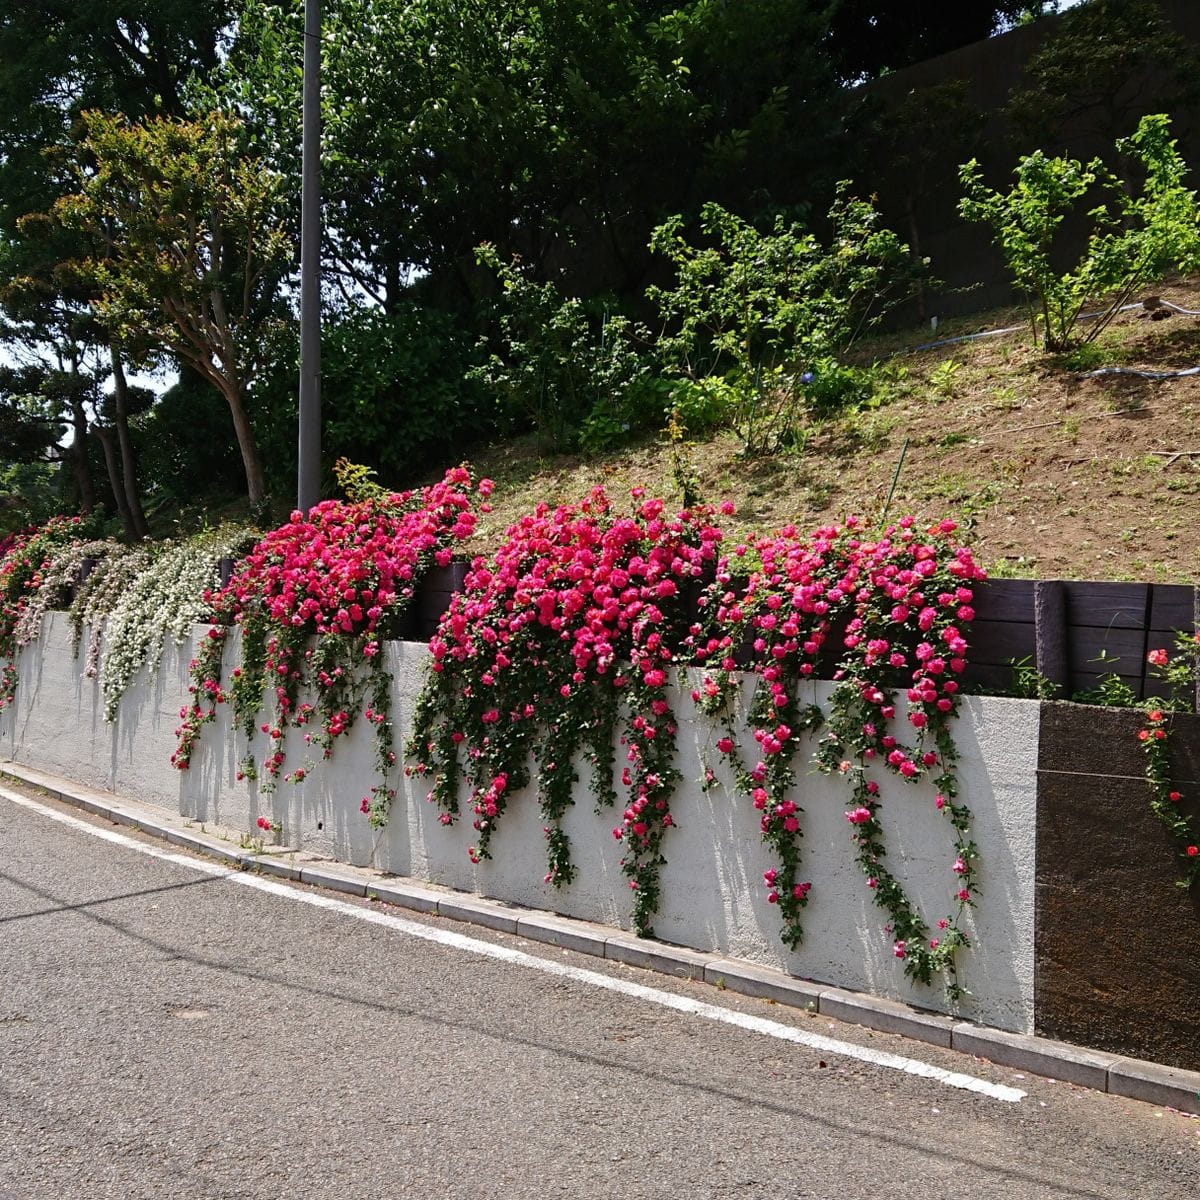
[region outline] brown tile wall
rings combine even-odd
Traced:
[[[1047,703],[1042,707],[1037,808],[1035,1023],[1037,1034],[1189,1069],[1200,1069],[1200,888],[1177,888],[1175,842],[1151,811],[1137,731],[1143,724],[1138,711]],[[1178,716],[1172,741],[1173,774],[1185,796],[1185,811],[1200,814],[1200,717]]]

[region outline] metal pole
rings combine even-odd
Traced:
[[[311,508],[319,500],[321,444],[320,357],[320,58],[321,19],[320,0],[305,0],[303,78],[302,189],[301,237],[301,314],[297,506],[302,512]]]
[[[904,441],[896,468],[880,519],[880,526],[885,522],[904,462],[910,439],[906,437]]]

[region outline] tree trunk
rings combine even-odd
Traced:
[[[126,540],[132,543],[140,539],[133,521],[118,461],[118,453],[114,429],[96,425],[94,431],[103,449],[109,480],[118,512],[125,532]]]
[[[401,281],[400,263],[396,252],[389,247],[387,260],[384,264],[385,292],[383,305],[385,313],[391,315],[395,313],[401,301],[403,292]]]
[[[118,442],[123,488],[130,515],[130,520],[137,539],[148,537],[149,530],[141,503],[136,474],[134,452],[128,426],[128,386],[121,357],[115,346],[109,346],[114,378],[115,417],[114,421]]]
[[[94,511],[96,504],[96,495],[88,460],[87,442],[88,434],[88,421],[82,402],[77,399],[71,399],[73,439],[68,451],[68,456],[79,494],[80,508],[83,515],[89,515]]]
[[[219,386],[230,408],[246,480],[248,497],[252,506],[262,505],[267,495],[264,474],[251,425],[246,412],[240,384],[226,373],[221,373]]]
[[[219,333],[219,344],[205,363],[199,364],[218,386],[226,400],[230,409],[246,478],[248,498],[254,510],[261,508],[267,497],[264,474],[251,425],[246,412],[244,400],[244,385],[239,373],[237,350],[226,311],[224,298],[219,287],[214,287],[209,295],[214,317]],[[218,221],[213,220],[214,240],[221,237]]]

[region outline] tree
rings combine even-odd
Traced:
[[[46,379],[40,370],[3,365],[0,369],[0,442],[4,447],[4,458],[7,463],[48,462],[54,460],[56,444],[66,434],[66,427],[60,416],[61,408],[45,395],[43,388]]]
[[[651,229],[670,212],[696,214],[707,199],[757,211],[833,195],[836,81],[822,47],[828,5],[822,0],[764,0],[751,6],[696,0],[687,3],[575,0],[340,0],[327,10],[323,47],[324,194],[329,277],[352,298],[366,291],[386,308],[397,304],[417,279],[425,301],[462,309],[492,285],[475,264],[474,249],[486,241],[506,261],[517,255],[538,280],[552,279],[572,295],[608,292],[640,298],[652,260],[646,248]],[[251,0],[216,93],[252,117],[263,154],[298,188],[300,3]]]
[[[183,112],[183,87],[192,71],[209,72],[217,65],[221,30],[230,24],[238,0],[22,0],[8,5],[0,24],[0,226],[11,233],[19,216],[48,208],[57,194],[57,179],[45,150],[70,144],[73,125],[83,110],[97,108],[139,116],[153,112],[178,115]]]
[[[89,447],[104,376],[96,362],[100,340],[85,300],[55,276],[59,256],[76,243],[63,237],[52,221],[32,216],[22,221],[22,237],[0,244],[0,309],[0,337],[13,364],[0,380],[0,390],[14,420],[56,431],[38,458],[66,461],[71,470],[77,502],[86,515],[98,504]],[[114,501],[125,520],[126,533],[133,539],[145,533],[132,525],[131,512],[123,494],[124,476],[115,459],[106,458]],[[9,441],[11,460],[26,461],[29,439]],[[72,439],[61,449],[59,443],[68,430]]]
[[[1013,92],[1006,111],[1024,144],[1051,148],[1082,137],[1108,145],[1132,131],[1139,118],[1151,112],[1172,111],[1200,97],[1200,59],[1193,45],[1176,33],[1156,0],[1094,0],[1065,12],[1053,32],[1025,66],[1025,84]]]
[[[88,444],[94,435],[102,441],[114,500],[130,538],[146,534],[128,422],[132,401],[121,353],[95,320],[77,286],[60,271],[62,262],[87,256],[86,236],[34,216],[47,213],[72,184],[69,161],[80,113],[89,107],[140,115],[182,113],[184,87],[191,73],[215,68],[222,31],[231,21],[237,0],[26,0],[9,6],[0,23],[0,302],[6,319],[0,335],[10,359],[19,359],[42,378],[34,392],[60,407],[53,416],[70,427],[72,440],[62,452],[71,466],[79,501],[88,512],[95,501]]]
[[[265,328],[276,314],[279,285],[291,261],[291,248],[274,212],[279,180],[259,159],[239,153],[240,122],[217,111],[192,120],[153,118],[134,123],[123,116],[90,111],[82,117],[85,132],[73,164],[78,191],[57,201],[54,212],[66,227],[85,232],[96,242],[96,253],[71,265],[74,275],[88,288],[96,314],[116,345],[136,359],[174,355],[219,389],[230,409],[251,503],[260,504],[267,496],[263,471],[246,408],[247,389],[262,361]]]
[[[473,249],[486,240],[544,271],[561,262],[573,242],[604,241],[621,221],[628,187],[643,175],[630,165],[637,156],[657,151],[661,170],[671,161],[692,102],[670,46],[647,31],[658,5],[619,0],[602,6],[583,0],[467,0],[341,0],[327,9],[323,49],[323,190],[328,274],[353,299],[364,291],[389,310],[399,304],[415,276],[433,275],[437,291],[454,306],[473,300],[478,285]],[[281,3],[249,2],[217,94],[252,114],[260,144],[295,192],[299,185],[300,0]],[[643,250],[648,224],[635,240]]]
[[[988,37],[1016,21],[1029,19],[1057,9],[1056,2],[1032,3],[1027,0],[956,0],[951,5],[942,0],[907,0],[903,3],[884,5],[875,0],[839,0],[829,26],[829,47],[843,80],[873,78]]]

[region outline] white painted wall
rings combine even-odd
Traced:
[[[280,783],[275,795],[261,796],[234,776],[246,746],[231,735],[227,708],[204,731],[190,771],[178,772],[169,764],[193,643],[167,646],[158,672],[140,676],[123,699],[117,723],[105,724],[99,686],[82,678],[82,655],[72,655],[66,618],[51,614],[39,642],[22,653],[16,704],[0,717],[0,756],[215,824],[251,831],[259,814],[283,821],[285,842],[316,853],[571,916],[629,927],[630,895],[619,867],[622,846],[611,837],[618,813],[595,814],[584,784],[566,822],[579,872],[576,884],[559,891],[544,883],[542,824],[533,795],[514,795],[493,840],[494,861],[473,865],[465,852],[475,838],[468,819],[453,828],[441,827],[422,781],[393,774],[397,795],[389,827],[373,832],[358,807],[374,782],[372,730],[361,722],[299,786]],[[851,797],[844,784],[807,771],[803,755],[796,758],[799,778],[793,798],[804,808],[805,870],[814,885],[805,919],[805,944],[793,954],[778,939],[778,912],[767,903],[761,875],[773,863],[759,839],[758,817],[748,801],[718,786],[705,793],[697,785],[704,751],[722,779],[713,724],[693,712],[688,686],[678,698],[680,765],[685,777],[671,804],[678,827],[669,834],[656,934],[665,940],[780,967],[798,976],[944,1010],[940,987],[915,987],[906,980],[854,857],[844,813]],[[960,954],[960,981],[970,993],[954,1011],[996,1027],[1032,1033],[1033,1007],[1035,808],[1039,713],[1036,702],[975,697],[964,703],[955,734],[960,753],[961,798],[974,812],[974,837],[981,850],[978,903],[969,927],[973,948]],[[935,809],[931,788],[902,784],[891,776],[881,777],[891,866],[931,924],[950,911],[955,882],[949,825]],[[396,682],[396,744],[402,746],[424,675],[425,647],[392,643],[385,648]],[[305,749],[293,730],[287,770],[301,764]],[[828,697],[829,684],[812,684],[813,700]],[[232,640],[226,651],[228,670],[237,654]]]

